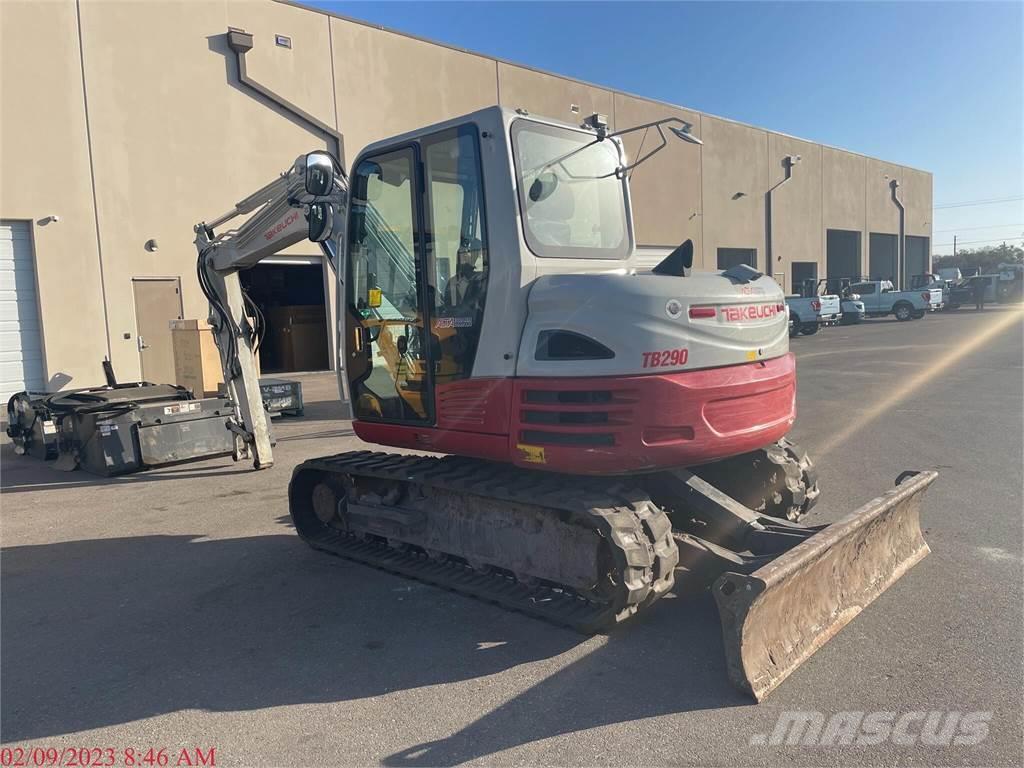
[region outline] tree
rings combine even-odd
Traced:
[[[933,269],[959,267],[978,267],[981,274],[990,274],[998,271],[998,265],[1005,263],[1024,263],[1024,247],[1004,243],[997,246],[988,246],[981,248],[960,250],[955,256],[951,255],[938,256],[933,258]]]

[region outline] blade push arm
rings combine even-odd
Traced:
[[[219,353],[225,385],[234,405],[234,415],[228,426],[236,435],[235,459],[251,458],[256,469],[272,466],[273,458],[266,415],[260,390],[255,357],[262,335],[263,315],[242,289],[238,272],[309,237],[307,218],[311,206],[329,215],[331,225],[318,240],[340,233],[347,188],[345,177],[333,159],[324,151],[298,157],[292,167],[256,192],[236,204],[233,209],[211,221],[197,224],[195,242],[198,251],[197,276],[200,286],[210,305],[210,321]],[[248,217],[240,226],[217,233],[215,229],[240,216]]]

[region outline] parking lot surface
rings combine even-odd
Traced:
[[[941,474],[926,498],[922,525],[933,552],[817,653],[760,706],[729,687],[716,613],[711,597],[663,600],[647,616],[608,637],[587,638],[476,601],[317,553],[300,542],[288,524],[286,489],[292,466],[307,458],[363,447],[339,414],[332,375],[302,376],[307,404],[305,419],[276,421],[276,467],[262,473],[221,459],[113,479],[62,473],[2,446],[0,733],[5,746],[82,747],[123,750],[167,749],[173,766],[183,748],[215,749],[216,765],[451,765],[466,762],[500,765],[894,765],[1020,765],[1022,761],[1022,402],[1022,324],[1019,310],[938,314],[910,323],[879,320],[793,340],[799,371],[798,419],[794,434],[819,464],[823,496],[810,521],[833,520],[885,491],[902,469],[936,469]],[[773,746],[763,744],[783,713],[792,712],[990,712],[987,735],[976,745]]]

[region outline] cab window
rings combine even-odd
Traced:
[[[431,329],[436,384],[470,377],[482,326],[489,268],[484,199],[477,132],[475,125],[465,125],[423,139],[421,144],[425,171],[425,209],[426,241],[431,274],[428,290],[432,312]]]
[[[619,177],[617,170],[621,163],[617,144],[612,140],[598,141],[593,133],[517,119],[511,128],[525,240],[531,251],[540,257],[563,257],[617,259],[627,256],[631,246],[626,220],[625,179]]]

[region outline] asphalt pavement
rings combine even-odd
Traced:
[[[300,542],[288,524],[286,489],[292,466],[307,458],[361,447],[334,401],[333,376],[304,376],[307,418],[277,422],[276,467],[260,473],[221,459],[114,479],[62,473],[3,447],[0,471],[0,738],[8,748],[97,748],[123,766],[127,750],[164,749],[170,766],[188,749],[215,750],[216,765],[685,765],[1021,765],[1024,562],[1022,558],[1022,432],[1024,428],[1024,325],[1020,311],[995,309],[934,315],[907,324],[881,319],[792,341],[800,370],[796,437],[819,464],[823,496],[810,521],[830,521],[887,490],[902,469],[936,469],[940,476],[926,497],[923,524],[932,552],[757,706],[729,686],[714,603],[709,597],[664,599],[645,617],[606,637],[587,638],[459,596],[314,552]],[[782,717],[797,710],[828,718],[840,713],[982,713],[981,743],[942,745],[914,734],[873,745],[772,745],[771,735]]]

